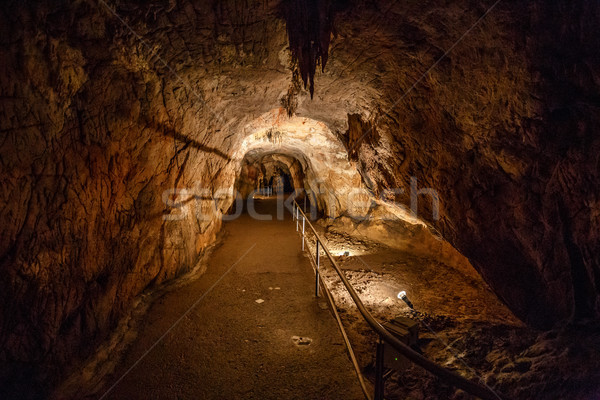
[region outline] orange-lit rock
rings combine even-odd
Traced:
[[[25,377],[35,377],[40,394],[92,352],[130,309],[137,295],[195,268],[205,248],[212,243],[221,226],[219,215],[229,209],[231,198],[220,202],[212,217],[199,222],[189,210],[210,205],[212,200],[193,200],[188,210],[166,205],[194,198],[172,189],[214,190],[233,188],[247,154],[283,154],[291,166],[301,164],[305,188],[318,193],[319,208],[328,216],[339,217],[349,210],[347,193],[357,187],[365,203],[378,198],[385,188],[409,188],[411,176],[440,194],[440,220],[433,220],[428,201],[419,201],[418,229],[425,223],[470,260],[497,295],[526,323],[543,328],[574,319],[600,316],[600,144],[599,73],[598,3],[582,0],[502,2],[454,48],[454,44],[486,10],[490,2],[358,2],[336,15],[336,37],[330,44],[327,69],[316,78],[314,100],[307,91],[291,92],[296,114],[290,118],[281,104],[292,84],[285,24],[279,17],[277,2],[252,1],[243,9],[234,1],[220,1],[216,7],[201,1],[151,3],[116,2],[115,10],[144,41],[140,40],[100,2],[8,2],[0,18],[0,197],[0,304],[0,382],[18,392]],[[452,46],[452,51],[423,78],[424,73]],[[407,194],[397,199],[409,205]]]

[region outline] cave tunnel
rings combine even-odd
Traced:
[[[592,0],[467,1],[317,0],[155,0],[7,1],[0,15],[0,176],[2,180],[0,210],[0,399],[103,399],[168,398],[191,399],[599,399],[600,389],[600,3]]]
[[[291,193],[295,191],[304,189],[304,182],[305,178],[302,165],[297,159],[283,154],[272,153],[268,154],[258,154],[254,151],[247,154],[244,159],[241,171],[237,177],[235,187],[241,197],[247,198],[250,193],[255,192],[261,192],[261,188],[276,188],[271,191],[277,193]]]

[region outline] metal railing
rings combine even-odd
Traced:
[[[315,260],[316,267],[315,272],[315,295],[319,297],[320,263],[320,254],[322,249],[345,287],[363,318],[380,339],[377,346],[376,365],[375,400],[383,400],[383,342],[387,343],[411,361],[439,378],[446,383],[463,390],[468,393],[485,400],[503,400],[503,398],[489,388],[469,380],[429,360],[393,335],[377,321],[367,309],[319,235],[295,200],[292,215],[296,222],[296,230],[300,232],[300,219],[301,221],[302,248],[304,252],[306,237],[306,224],[315,236],[316,245]]]

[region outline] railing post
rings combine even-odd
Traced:
[[[375,387],[374,400],[384,400],[384,376],[383,378],[384,370],[384,343],[380,336],[377,344],[376,353],[376,368]]]
[[[316,272],[315,291],[315,296],[319,298],[319,277],[320,257],[320,243],[318,239],[317,238],[316,245],[316,255],[315,260],[316,258]]]
[[[296,209],[296,231],[300,230],[299,229],[299,219],[298,221],[299,215],[299,210],[297,206]]]
[[[302,220],[303,220],[302,227],[302,251],[304,251],[305,245],[305,219],[306,219],[303,215]]]

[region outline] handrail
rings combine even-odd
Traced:
[[[318,288],[320,286],[330,307],[339,329],[349,354],[350,360],[352,363],[356,372],[361,388],[367,400],[373,400],[366,383],[362,375],[360,367],[348,336],[341,319],[332,295],[325,281],[316,279],[315,295],[318,295]],[[312,262],[314,271],[318,275],[319,262],[309,250],[308,255]],[[303,238],[303,249],[304,251],[304,235]]]
[[[304,220],[312,231],[330,261],[332,265],[357,307],[362,316],[372,329],[383,340],[389,344],[411,361],[448,383],[473,395],[485,400],[503,400],[503,398],[488,388],[467,379],[441,366],[426,358],[398,339],[379,323],[365,307],[358,295],[344,274],[309,220],[304,212],[294,199],[293,203],[297,211],[301,213]]]

